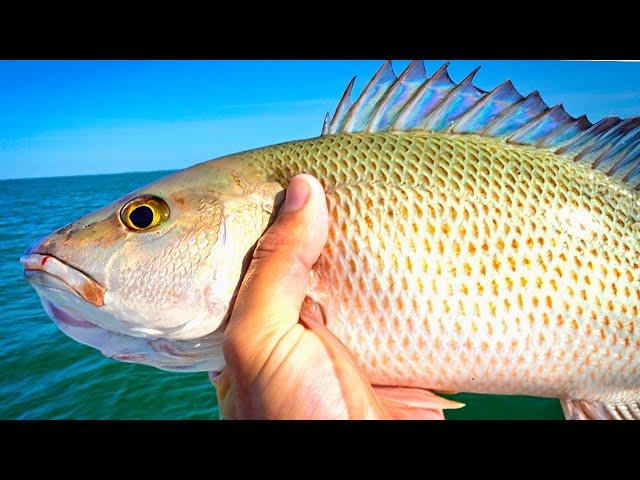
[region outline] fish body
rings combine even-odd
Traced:
[[[321,179],[326,189],[331,218],[329,241],[314,269],[309,296],[322,307],[328,327],[353,353],[374,384],[484,393],[515,394],[625,402],[637,397],[640,378],[640,325],[637,313],[640,297],[638,196],[610,177],[555,154],[482,137],[418,132],[392,132],[331,136],[258,150],[228,159],[240,171],[256,169],[265,179],[284,184],[297,173],[310,173]]]
[[[637,119],[599,122],[571,118],[562,109],[542,107],[538,96],[521,97],[507,82],[490,93],[480,91],[466,79],[456,86],[442,69],[427,79],[418,63],[412,63],[398,78],[384,65],[354,104],[349,101],[351,84],[332,119],[326,119],[321,137],[252,150],[197,165],[136,191],[33,245],[23,260],[48,312],[66,333],[117,358],[175,370],[222,370],[220,344],[230,305],[252,247],[273,218],[289,179],[300,173],[311,173],[325,185],[330,214],[329,240],[312,273],[308,296],[321,307],[327,327],[346,345],[373,384],[480,393],[517,394],[561,398],[568,418],[640,418],[640,267],[640,209]],[[121,216],[131,203],[152,196],[167,204],[167,222],[148,231],[128,231]],[[51,277],[57,262],[83,274],[69,275],[82,285],[69,293]],[[100,248],[94,259],[85,259],[89,248]],[[36,264],[50,258],[49,266]]]

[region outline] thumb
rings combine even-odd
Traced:
[[[235,355],[241,354],[246,358],[254,357],[256,352],[251,349],[265,350],[264,341],[276,340],[298,323],[301,307],[306,294],[310,270],[320,255],[327,240],[328,228],[328,213],[324,190],[318,180],[307,174],[294,177],[287,188],[286,197],[277,217],[273,224],[257,243],[252,260],[238,292],[231,317],[225,333],[225,350],[232,347]]]

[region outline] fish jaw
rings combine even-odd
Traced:
[[[23,256],[20,260],[28,275],[33,275],[40,272],[53,276],[61,280],[72,290],[88,303],[96,307],[102,307],[104,303],[105,290],[103,286],[84,273],[51,255],[33,254],[28,254]]]
[[[214,332],[202,338],[185,341],[176,341],[168,339],[139,337],[112,331],[102,327],[93,320],[97,317],[110,315],[100,307],[87,301],[72,287],[68,279],[78,275],[72,273],[64,279],[49,272],[61,268],[61,266],[49,267],[48,272],[44,269],[26,268],[25,275],[36,291],[46,312],[63,333],[78,342],[99,350],[106,357],[128,363],[137,363],[169,371],[187,372],[210,371],[221,371],[225,365],[222,349],[222,332]],[[35,257],[23,258],[24,267],[34,266]],[[51,259],[40,266],[55,265]],[[66,266],[66,272],[73,272],[72,267]],[[43,261],[39,259],[38,266]]]

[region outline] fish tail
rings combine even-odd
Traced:
[[[640,420],[640,402],[637,400],[627,403],[613,404],[615,403],[591,402],[582,400],[562,399],[561,403],[565,418],[569,420]]]

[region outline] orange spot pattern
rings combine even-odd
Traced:
[[[638,326],[640,235],[640,201],[637,194],[628,192],[619,182],[567,158],[544,151],[477,136],[405,132],[330,136],[272,147],[251,154],[251,161],[267,176],[285,185],[290,177],[300,172],[315,174],[326,187],[332,221],[328,246],[316,266],[322,292],[331,300],[327,305],[329,327],[354,353],[374,383],[418,386],[448,390],[557,396],[593,394],[607,388],[637,388],[640,377]],[[358,288],[353,293],[344,289],[346,282]]]

